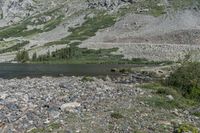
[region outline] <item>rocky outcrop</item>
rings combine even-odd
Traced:
[[[87,0],[89,8],[100,8],[113,9],[121,5],[126,4],[134,3],[135,0]]]
[[[27,17],[34,13],[34,4],[35,2],[31,0],[4,0],[6,1],[1,0],[0,3],[0,13],[2,17],[2,18],[7,19],[11,19],[13,21],[17,19],[21,19],[22,18]]]

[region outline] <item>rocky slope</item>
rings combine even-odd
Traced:
[[[112,80],[108,77],[104,80],[95,78],[91,78],[88,81],[81,77],[62,77],[60,78],[44,77],[42,78],[34,78],[12,79],[8,80],[4,79],[0,79],[0,88],[1,92],[0,99],[0,132],[5,133],[9,132],[13,133],[26,132],[30,133],[65,132],[79,132],[83,133],[90,132],[108,133],[113,132],[125,132],[129,133],[134,132],[144,132],[148,133],[161,132],[172,132],[176,130],[175,126],[183,123],[192,124],[200,128],[200,119],[190,113],[190,108],[183,109],[173,108],[165,109],[153,106],[154,100],[157,96],[153,90],[143,89],[135,84],[120,83],[120,78],[117,80]],[[169,96],[164,96],[164,101],[172,103],[168,101],[175,101],[177,97]],[[129,78],[122,77],[121,79],[125,79],[131,81]],[[151,103],[146,102],[151,99]],[[136,78],[132,78],[137,82]]]

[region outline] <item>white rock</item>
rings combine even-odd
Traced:
[[[1,95],[0,93],[0,98],[3,99],[4,99],[9,95],[6,93],[2,93]]]
[[[66,103],[61,106],[61,110],[64,111],[75,112],[73,110],[76,108],[81,106],[81,104],[77,102],[72,102],[70,103]]]
[[[172,95],[167,95],[166,98],[167,98],[171,101],[175,99],[174,98]]]

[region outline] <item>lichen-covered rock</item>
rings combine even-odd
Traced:
[[[3,18],[13,17],[12,18],[18,17],[23,18],[31,15],[33,12],[35,2],[31,0],[4,0],[6,1],[1,1],[0,4],[0,10],[1,8],[3,15],[2,13]]]
[[[87,0],[88,4],[89,7],[92,8],[100,8],[113,9],[124,4],[129,4],[134,2],[136,0]]]

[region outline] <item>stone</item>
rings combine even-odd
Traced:
[[[2,133],[6,132],[6,129],[7,127],[5,123],[0,122],[0,132]]]
[[[175,99],[174,98],[172,95],[167,95],[166,98],[171,101]]]
[[[185,110],[183,113],[187,115],[189,115],[189,111]]]
[[[4,99],[9,95],[6,93],[1,93],[0,95],[0,99]]]
[[[19,109],[18,105],[14,103],[10,103],[6,104],[6,107],[10,110],[14,111]]]
[[[73,102],[69,103],[66,103],[61,106],[61,110],[64,111],[74,112],[74,109],[81,106],[81,104],[77,102]]]
[[[180,115],[177,109],[174,109],[174,110],[170,112],[174,114],[177,116],[179,116]]]
[[[59,117],[61,113],[58,111],[50,111],[49,116],[54,119],[59,118]]]

